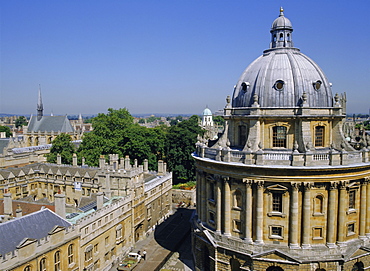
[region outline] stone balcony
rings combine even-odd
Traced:
[[[352,151],[338,150],[329,148],[313,150],[301,153],[296,150],[267,150],[261,149],[257,151],[246,151],[224,147],[211,148],[202,143],[196,143],[196,149],[195,156],[202,158],[206,158],[217,161],[235,163],[240,163],[248,165],[269,166],[299,166],[314,167],[337,166],[345,166],[356,165],[369,162],[369,150],[365,148],[358,151]]]

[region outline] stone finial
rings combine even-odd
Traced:
[[[301,102],[301,107],[307,107],[309,106],[307,101],[308,99],[307,93],[304,91],[301,97],[302,103]]]
[[[262,142],[259,142],[258,147],[261,151],[263,148],[263,146]]]
[[[16,216],[17,218],[22,217],[22,210],[20,204],[18,204],[17,207],[16,212]]]
[[[311,149],[312,147],[310,142],[309,141],[306,145],[306,151],[311,151]]]
[[[337,92],[334,97],[335,102],[335,106],[338,106],[336,107],[340,106],[339,100],[340,100],[339,94]]]
[[[254,92],[253,98],[254,104],[253,102],[252,107],[259,107],[260,106],[258,102],[259,98],[259,96],[255,93]]]
[[[231,108],[231,103],[230,105],[231,99],[229,94],[226,99],[227,104],[226,105],[225,107],[227,108]]]
[[[298,151],[299,146],[297,142],[296,140],[293,146],[293,150],[295,151]]]
[[[58,152],[57,157],[57,165],[61,165],[62,163],[61,156]]]
[[[77,166],[77,154],[75,153],[73,153],[72,162],[73,166]]]

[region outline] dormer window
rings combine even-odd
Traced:
[[[248,90],[250,84],[248,83],[250,82],[243,82],[241,85],[242,90],[245,92]]]
[[[283,80],[277,80],[274,85],[274,88],[279,91],[282,91],[284,87],[284,83],[285,84]]]
[[[322,82],[319,80],[317,80],[317,81],[313,83],[313,86],[316,91],[317,91],[321,88]]]

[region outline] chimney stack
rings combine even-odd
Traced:
[[[73,153],[73,155],[72,162],[73,166],[77,166],[77,157],[76,153]]]
[[[11,193],[7,193],[3,195],[4,197],[4,214],[8,219],[8,220],[12,217],[13,217],[12,200],[12,195]]]
[[[17,218],[22,217],[22,210],[20,204],[18,204],[18,206],[16,210],[16,216]]]
[[[148,161],[146,158],[144,161],[144,173],[148,173]]]
[[[57,157],[57,165],[61,165],[62,164],[61,160],[61,156],[58,152]]]
[[[158,175],[163,175],[163,174],[164,170],[163,172],[164,165],[163,164],[163,160],[158,160]]]
[[[104,200],[103,202],[104,197],[104,193],[102,192],[98,192],[97,195],[97,208],[98,210],[102,208],[103,206]]]
[[[65,199],[65,195],[63,194],[58,194],[60,193],[56,194],[55,194],[54,198],[55,206],[55,213],[62,217],[62,218],[66,218],[66,212]]]

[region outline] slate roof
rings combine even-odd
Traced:
[[[48,209],[44,209],[37,212],[0,224],[0,254],[3,255],[16,249],[16,248],[25,238],[40,239],[46,237],[51,230],[56,226],[60,226],[67,227],[73,225],[61,217],[57,215]]]
[[[74,132],[74,130],[69,121],[67,117],[68,116],[43,116],[38,122],[37,117],[38,116],[32,116],[29,123],[28,128],[27,127],[28,132],[50,132],[54,131],[55,132],[70,133]]]

